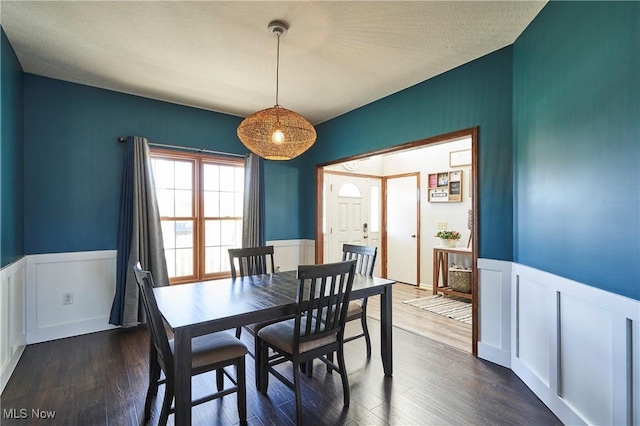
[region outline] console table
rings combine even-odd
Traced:
[[[472,300],[472,293],[464,293],[452,290],[448,285],[449,254],[472,255],[471,249],[462,247],[458,248],[439,247],[435,247],[433,255],[433,280],[432,287],[434,295],[441,293],[469,299]]]

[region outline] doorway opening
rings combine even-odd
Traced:
[[[316,263],[323,263],[341,260],[337,257],[343,243],[377,246],[379,255],[375,274],[398,281],[394,288],[394,325],[477,354],[478,307],[477,274],[477,181],[478,173],[477,160],[478,128],[472,128],[316,165]],[[433,258],[444,251],[450,251],[447,261],[465,270],[470,287],[468,294],[456,294],[471,301],[472,324],[466,324],[402,303],[403,300],[439,295],[450,290],[446,282],[449,265],[441,265]],[[444,249],[435,234],[444,229],[458,231],[462,236],[454,249]],[[370,315],[375,318],[375,302],[373,297]]]

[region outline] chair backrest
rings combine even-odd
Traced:
[[[151,336],[150,336],[158,356],[158,361],[168,380],[172,380],[173,376],[173,357],[164,325],[153,291],[154,286],[152,276],[150,271],[142,270],[140,263],[134,264],[134,272],[147,317],[147,321]]]
[[[274,246],[263,246],[259,247],[247,248],[228,249],[232,278],[237,278],[237,271],[241,277],[252,275],[266,274],[274,271],[274,260],[273,256],[274,250]]]
[[[355,259],[343,262],[317,265],[299,265],[298,270],[298,284],[294,339],[294,348],[303,342],[317,339],[337,333],[341,341],[343,336],[349,300],[353,283],[356,263]]]
[[[377,255],[377,247],[373,246],[364,246],[347,244],[343,244],[343,254],[342,259],[343,261],[350,260],[356,260],[357,263],[355,272],[360,275],[373,276],[374,267]]]

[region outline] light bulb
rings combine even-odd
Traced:
[[[276,127],[273,132],[271,138],[273,143],[276,144],[282,144],[285,140],[285,136],[280,127]]]

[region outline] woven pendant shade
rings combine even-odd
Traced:
[[[256,112],[242,121],[237,130],[238,137],[247,148],[260,157],[271,160],[289,160],[295,158],[310,148],[316,140],[316,132],[313,126],[302,116],[279,105]],[[274,142],[273,134],[279,128],[285,139],[279,143]]]
[[[310,148],[316,140],[316,131],[309,121],[295,112],[281,107],[278,102],[280,42],[280,38],[289,28],[287,23],[279,20],[269,22],[268,30],[277,37],[276,76],[276,90],[275,105],[271,108],[265,109],[252,114],[242,121],[237,130],[237,134],[242,143],[250,150],[257,155],[268,160],[289,160],[298,156]]]

